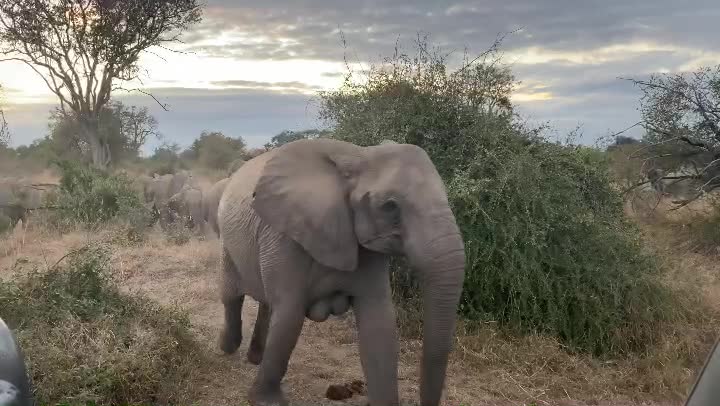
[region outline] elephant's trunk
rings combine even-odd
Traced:
[[[448,208],[439,215],[432,217],[431,228],[426,222],[422,229],[431,231],[415,233],[416,239],[410,242],[408,257],[411,265],[419,274],[422,281],[424,322],[423,333],[423,350],[421,380],[421,406],[435,406],[439,404],[445,378],[448,359],[455,331],[458,304],[464,279],[465,259],[464,244],[453,215]]]

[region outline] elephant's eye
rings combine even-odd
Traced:
[[[380,207],[383,213],[385,213],[389,221],[392,225],[396,227],[400,225],[400,212],[398,203],[392,198],[385,201]]]
[[[399,208],[397,202],[393,199],[387,199],[381,206],[381,210],[382,210],[387,213],[392,213],[396,212]]]

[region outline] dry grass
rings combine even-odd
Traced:
[[[13,281],[0,285],[0,306],[5,312],[2,317],[15,329],[19,342],[23,348],[35,389],[35,397],[41,404],[62,402],[83,403],[88,401],[115,404],[133,404],[141,402],[168,403],[187,402],[194,397],[192,379],[199,366],[206,366],[206,355],[189,330],[189,322],[183,313],[138,295],[123,294],[118,290],[110,264],[106,245],[93,243],[78,250],[71,250],[63,263],[57,263],[48,269],[15,273]]]

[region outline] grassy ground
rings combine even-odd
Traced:
[[[649,248],[661,257],[667,270],[666,283],[693,287],[699,293],[696,298],[712,310],[702,317],[668,328],[664,344],[643,357],[603,362],[585,356],[568,354],[554,339],[534,336],[520,338],[507,336],[490,323],[479,327],[460,325],[448,372],[446,404],[495,405],[680,405],[717,331],[720,306],[720,284],[718,280],[717,253],[710,250],[696,250],[682,223],[698,206],[670,215],[655,214],[641,217]],[[197,404],[241,404],[257,369],[244,359],[256,312],[256,304],[248,298],[244,316],[244,342],[236,355],[226,357],[217,349],[216,338],[222,324],[222,309],[218,295],[219,244],[216,239],[193,240],[182,246],[174,245],[156,230],[141,244],[125,244],[112,229],[90,233],[78,230],[63,235],[43,229],[41,221],[35,221],[27,232],[24,245],[16,250],[0,250],[0,280],[37,268],[48,269],[70,251],[96,241],[109,242],[112,248],[111,268],[122,292],[143,294],[162,306],[177,306],[188,313],[192,333],[208,358],[198,365],[184,399]],[[321,401],[329,385],[363,379],[351,315],[321,323],[307,322],[290,363],[284,386],[293,401]],[[402,398],[407,402],[417,402],[420,340],[403,340],[401,347],[399,376]],[[363,405],[366,399],[356,396],[343,402],[324,401],[328,404]],[[7,248],[12,236],[0,241]]]

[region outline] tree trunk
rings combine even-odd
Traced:
[[[99,169],[105,169],[111,163],[111,157],[109,145],[101,136],[99,131],[97,119],[88,119],[86,120],[82,120],[81,125],[84,137],[90,147],[90,151],[93,166]]]

